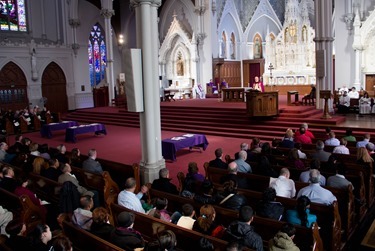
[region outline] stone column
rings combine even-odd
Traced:
[[[315,8],[316,36],[314,40],[316,49],[316,69],[317,74],[316,78],[317,100],[316,105],[317,109],[321,109],[324,105],[323,100],[320,100],[319,91],[322,90],[333,90],[333,77],[332,46],[334,39],[332,33],[332,0],[315,0]],[[330,102],[329,110],[333,109],[332,108],[332,102]]]
[[[115,83],[114,79],[113,56],[113,44],[112,35],[111,22],[111,18],[114,14],[114,11],[112,5],[112,0],[103,0],[101,1],[102,5],[101,14],[104,18],[105,24],[105,30],[106,48],[107,62],[106,69],[107,67],[106,74],[106,82],[108,83],[109,87],[108,86],[109,92],[109,105],[111,104],[111,100],[115,98],[114,91]]]
[[[354,86],[359,91],[362,86],[365,90],[365,83],[361,84],[361,73],[362,75],[361,68],[361,59],[363,48],[361,41],[361,35],[360,31],[361,25],[359,10],[357,9],[355,14],[354,25],[353,23],[354,29],[354,35],[353,48],[355,51],[355,72],[354,77],[355,75],[353,87]]]
[[[78,10],[78,0],[71,0],[68,2],[69,6],[69,24],[72,28],[73,38],[72,44],[71,46],[75,55],[76,56],[80,47],[81,46],[77,43],[76,32],[77,28],[80,24],[80,22]]]
[[[140,132],[142,148],[142,159],[140,163],[141,169],[142,182],[151,182],[158,177],[158,173],[160,169],[165,167],[165,161],[162,156],[161,147],[161,133],[160,108],[158,70],[158,30],[157,9],[161,4],[161,0],[131,0],[130,5],[135,9],[136,19],[136,31],[137,29],[136,39],[137,47],[142,49],[143,81],[144,112],[140,113]]]

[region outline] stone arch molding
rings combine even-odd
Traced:
[[[196,55],[196,44],[193,36],[185,31],[183,27],[177,19],[178,18],[174,18],[173,22],[172,22],[167,34],[160,48],[159,55],[159,64],[163,66],[164,64],[165,70],[161,73],[168,79],[175,79],[177,78],[175,66],[176,59],[179,52],[181,53],[184,61],[184,74],[183,78],[194,78],[192,70],[193,69],[192,64],[197,61]],[[181,78],[181,76],[178,77]]]

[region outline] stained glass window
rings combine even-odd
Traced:
[[[26,15],[25,0],[0,0],[0,29],[4,31],[19,31],[26,32],[27,30],[26,19]]]
[[[100,25],[97,22],[93,27],[90,33],[88,47],[89,69],[91,86],[95,86],[99,84],[103,80],[105,76],[106,66],[106,49],[104,32]]]

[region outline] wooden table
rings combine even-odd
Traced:
[[[245,100],[245,88],[223,88],[222,90],[223,102],[244,102]]]
[[[290,106],[294,103],[295,104],[299,102],[299,92],[297,91],[288,91],[287,94],[287,105]],[[295,97],[295,102],[292,102],[291,100],[291,96],[294,95]]]

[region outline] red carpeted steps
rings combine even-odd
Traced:
[[[345,117],[337,117],[327,120],[319,119],[322,115],[322,111],[310,106],[289,107],[285,106],[280,108],[280,116],[272,118],[249,118],[246,114],[245,108],[243,104],[236,104],[232,107],[231,103],[223,103],[218,102],[208,105],[199,101],[202,106],[196,106],[197,103],[181,102],[171,102],[161,106],[161,124],[162,130],[179,131],[184,133],[188,132],[193,133],[201,133],[211,135],[227,137],[246,138],[259,137],[263,140],[271,140],[276,137],[281,137],[287,128],[297,129],[302,122],[307,122],[313,132],[322,132],[327,126],[336,127],[338,123],[345,121]],[[82,109],[68,114],[65,119],[88,123],[96,122],[129,127],[139,127],[139,115],[125,110],[112,107],[101,107],[103,108]],[[344,132],[345,128],[338,128],[334,130]]]

